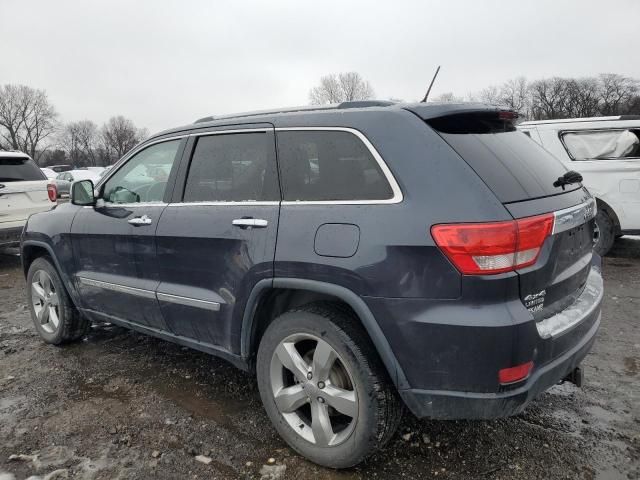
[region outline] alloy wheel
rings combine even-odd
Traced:
[[[358,400],[351,374],[337,352],[325,341],[311,334],[295,334],[284,339],[277,347],[272,357],[270,368],[271,385],[276,407],[293,430],[310,443],[323,447],[339,445],[347,439],[354,430],[358,414]]]
[[[38,270],[33,276],[31,285],[32,297],[32,307],[42,329],[49,334],[55,333],[60,323],[59,314],[59,299],[51,278],[49,274],[43,270]]]

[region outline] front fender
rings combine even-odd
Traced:
[[[80,299],[72,278],[75,263],[70,235],[71,225],[79,207],[68,204],[56,206],[52,211],[38,213],[30,216],[23,230],[20,246],[21,256],[25,277],[32,260],[38,256],[44,251],[52,260],[75,306],[80,306]]]

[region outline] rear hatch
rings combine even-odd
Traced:
[[[5,153],[0,158],[0,225],[12,222],[23,222],[32,214],[50,209],[53,205],[49,198],[47,190],[48,181],[43,173],[29,157],[22,155],[9,156]]]
[[[514,122],[517,117],[512,111],[484,110],[449,114],[425,120],[466,162],[494,193],[516,220],[545,214],[552,217],[553,227],[540,249],[535,263],[516,270],[520,279],[520,297],[526,308],[540,321],[562,310],[575,301],[584,288],[591,265],[593,230],[593,218],[595,214],[595,202],[579,182],[562,186],[554,183],[568,171],[558,160],[523,133],[516,130]]]

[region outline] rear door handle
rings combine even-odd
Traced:
[[[141,215],[143,216],[131,218],[128,222],[130,224],[135,226],[139,226],[148,225],[152,224],[152,220],[149,216],[145,215]]]
[[[268,221],[263,219],[247,218],[241,218],[239,219],[234,219],[232,222],[233,225],[244,229],[251,228],[264,228],[268,226]]]

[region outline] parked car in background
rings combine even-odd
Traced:
[[[33,213],[42,212],[50,209],[55,205],[56,197],[55,186],[49,181],[31,158],[24,153],[0,151],[0,248],[16,246],[19,242],[23,227],[28,217]]]
[[[53,165],[46,167],[49,168],[57,173],[68,171],[73,169],[73,166],[65,164],[62,164],[58,165]]]
[[[640,116],[636,115],[554,120],[529,121],[521,123],[518,128],[562,161],[569,169],[578,171],[583,177],[583,182],[597,201],[598,210],[594,234],[595,248],[600,255],[605,255],[612,247],[616,237],[627,234],[634,235],[640,234]]]
[[[47,179],[54,179],[57,177],[58,173],[57,173],[53,170],[49,168],[45,167],[46,168],[41,168],[42,171],[45,175]]]
[[[599,326],[603,286],[599,257],[592,248],[595,200],[558,160],[515,128],[516,113],[481,104],[398,104],[371,101],[210,118],[155,135],[129,153],[95,185],[87,180],[74,183],[70,203],[28,219],[21,247],[29,305],[36,330],[45,342],[58,344],[82,338],[91,321],[107,321],[222,357],[255,374],[263,406],[276,429],[292,448],[321,465],[340,468],[356,465],[393,437],[405,405],[418,417],[449,419],[496,418],[520,413],[535,397],[564,379],[581,384],[580,364],[592,346]]]
[[[83,180],[91,180],[95,182],[100,178],[99,172],[85,169],[79,169],[75,170],[71,170],[60,173],[56,176],[55,181],[56,184],[58,197],[69,194],[71,185],[74,181]]]

